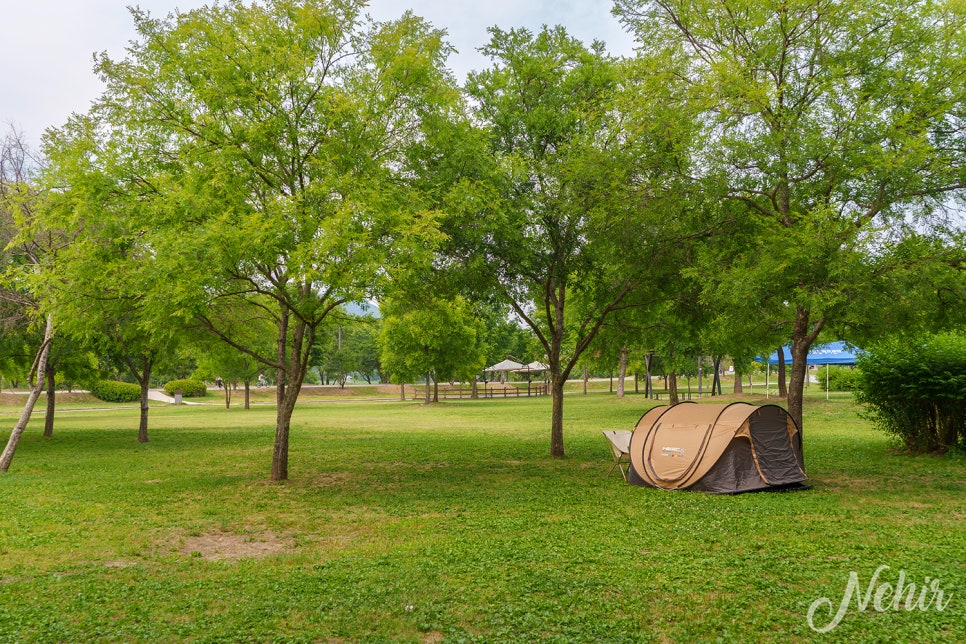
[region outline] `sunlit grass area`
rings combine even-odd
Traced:
[[[574,642],[814,641],[806,616],[813,601],[827,596],[837,610],[853,571],[864,594],[876,569],[887,564],[878,581],[895,585],[901,570],[907,584],[938,580],[948,602],[943,610],[861,609],[854,599],[841,622],[822,641],[965,641],[966,630],[966,457],[903,456],[858,416],[849,396],[811,392],[806,404],[805,458],[813,489],[802,492],[717,496],[630,487],[614,471],[602,429],[630,429],[652,402],[638,396],[568,394],[565,406],[567,459],[549,459],[549,398],[419,403],[357,401],[299,406],[293,420],[289,482],[268,482],[275,408],[153,406],[149,444],[136,443],[137,409],[124,408],[59,413],[53,439],[41,438],[41,413],[25,435],[10,472],[0,478],[6,506],[0,518],[0,641],[551,641]],[[827,624],[832,616],[819,610],[815,624]]]

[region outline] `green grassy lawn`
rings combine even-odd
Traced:
[[[611,454],[599,430],[632,428],[649,401],[598,394],[568,395],[565,407],[567,459],[551,460],[549,453],[549,398],[449,402],[437,405],[351,401],[302,405],[293,419],[289,482],[269,483],[274,408],[152,406],[150,444],[136,443],[137,410],[130,407],[58,414],[54,438],[42,439],[42,410],[24,436],[10,472],[0,477],[0,641],[198,641],[332,641],[789,642],[966,642],[966,459],[961,455],[910,457],[893,453],[888,440],[859,420],[848,396],[809,398],[806,406],[805,459],[814,489],[805,492],[717,496],[628,487],[616,472],[607,477]],[[854,599],[839,627],[821,636],[805,622],[810,604],[826,596],[837,609],[853,571],[864,594],[875,570],[886,565],[878,581],[896,585],[901,570],[907,584],[939,580],[946,609],[876,611],[871,602],[861,611]],[[828,623],[828,611],[818,611],[816,623]]]

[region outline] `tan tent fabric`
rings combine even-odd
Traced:
[[[794,423],[782,408],[772,405],[761,407],[745,403],[710,404],[683,403],[672,407],[658,406],[646,412],[636,426],[629,448],[632,471],[628,478],[629,482],[671,490],[686,489],[706,489],[713,492],[738,492],[799,483],[806,479],[802,467],[800,435]],[[767,458],[764,464],[759,458],[759,452]]]

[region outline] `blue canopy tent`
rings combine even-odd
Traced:
[[[812,346],[805,361],[810,365],[855,365],[858,353],[844,342],[839,341],[831,343]],[[784,360],[785,364],[792,364],[792,359],[789,347],[783,347]],[[775,350],[768,359],[768,365],[778,365],[778,354]]]
[[[858,351],[850,347],[843,341],[818,345],[814,345],[807,354],[806,363],[810,365],[855,365]],[[792,364],[792,359],[789,347],[782,347],[785,364]],[[771,365],[778,365],[778,352],[774,351],[768,359],[769,370]],[[829,397],[828,370],[826,370],[826,397]],[[768,379],[766,374],[766,396]]]

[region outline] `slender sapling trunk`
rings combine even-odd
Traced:
[[[11,433],[5,448],[0,456],[0,472],[8,471],[20,439],[30,419],[33,409],[45,383],[45,375],[51,342],[53,334],[53,327],[52,316],[48,315],[43,342],[35,359],[33,370],[36,374],[36,379],[28,396],[27,401],[19,419]]]

